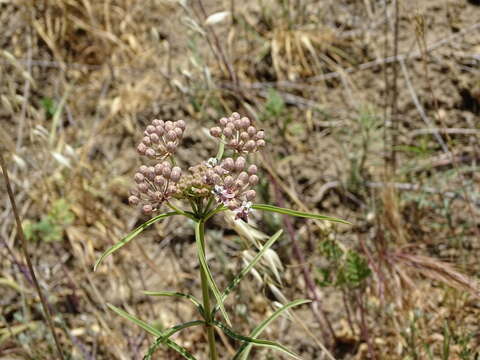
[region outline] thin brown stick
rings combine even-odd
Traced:
[[[56,335],[49,307],[45,298],[41,290],[37,279],[34,270],[28,251],[28,244],[24,234],[20,217],[17,209],[15,200],[11,186],[5,161],[2,154],[0,154],[0,166],[2,170],[9,198],[11,204],[17,227],[18,236],[22,244],[22,248],[33,283],[41,301],[42,307],[44,311],[46,320],[54,339],[59,359],[65,359],[58,339]]]

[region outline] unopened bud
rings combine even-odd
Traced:
[[[149,125],[146,127],[146,131],[148,134],[152,134],[151,133],[155,132],[156,129],[155,126],[151,125]]]
[[[152,148],[147,148],[145,152],[145,155],[152,158],[156,156],[156,153],[154,149]]]
[[[224,133],[225,137],[230,138],[232,136],[233,132],[231,128],[229,127],[225,127],[223,130],[223,135]]]
[[[231,117],[235,120],[236,119],[240,119],[240,114],[236,112],[232,113]]]
[[[154,179],[154,183],[157,185],[162,186],[164,185],[166,181],[164,177],[159,175],[157,175]]]
[[[265,140],[261,139],[259,140],[258,141],[257,139],[256,144],[258,148],[262,148],[265,147],[266,143],[265,144]]]
[[[131,206],[132,205],[137,205],[139,203],[140,199],[136,196],[133,195],[128,198],[128,201]]]
[[[235,170],[238,172],[242,171],[245,168],[246,162],[245,158],[241,156],[240,156],[236,159],[235,164]]]
[[[227,187],[231,187],[233,185],[234,181],[233,177],[231,176],[226,176],[224,180],[224,182]]]
[[[257,173],[257,169],[258,170],[256,165],[253,164],[249,166],[247,171],[249,175],[253,175]]]
[[[256,144],[254,140],[250,140],[245,143],[245,149],[247,152],[251,152],[255,150]]]
[[[183,132],[182,128],[178,127],[175,127],[174,130],[176,134],[177,138],[181,138],[183,136]]]
[[[256,135],[257,131],[255,127],[251,126],[250,125],[247,129],[248,134],[251,136],[252,136]]]
[[[223,160],[222,165],[223,168],[228,171],[232,171],[233,170],[235,166],[235,162],[234,162],[233,158],[227,158]]]
[[[249,119],[246,117],[244,117],[241,119],[242,123],[242,128],[245,129],[249,127],[251,123]]]
[[[258,184],[259,180],[258,176],[256,175],[252,175],[250,176],[248,181],[250,185],[254,186]]]
[[[149,136],[145,136],[142,140],[143,143],[148,146],[151,145],[151,140]]]
[[[147,175],[146,174],[148,170],[148,167],[145,165],[141,165],[139,168],[139,172],[143,174],[143,175]]]
[[[149,135],[149,137],[152,143],[156,143],[155,144],[159,142],[160,140],[159,135],[158,137],[157,133],[153,133]]]
[[[247,200],[251,201],[255,198],[256,194],[255,190],[249,190],[245,192],[245,196],[247,199]]]
[[[184,120],[179,120],[175,122],[175,125],[183,130],[185,130],[186,126],[186,124]]]
[[[168,140],[173,141],[177,138],[177,135],[175,131],[173,130],[169,130],[166,136],[166,137]]]
[[[153,207],[151,205],[147,204],[142,207],[142,212],[147,215],[151,214],[153,210]]]
[[[238,180],[239,180],[243,183],[241,184],[245,184],[247,183],[249,179],[249,175],[246,172],[242,171],[238,176]]]
[[[177,147],[177,145],[172,141],[171,141],[166,144],[166,148],[169,153],[174,153]]]
[[[227,122],[228,124],[228,119],[224,117],[219,120],[219,121],[222,126],[226,126]]]
[[[144,175],[139,172],[137,172],[134,176],[134,180],[137,184],[143,182],[145,179]]]
[[[263,130],[259,130],[256,134],[255,137],[257,140],[264,139],[265,135]]]
[[[137,147],[137,152],[142,155],[145,155],[147,148],[147,147],[144,143],[140,143]]]
[[[214,127],[210,129],[210,134],[214,137],[220,137],[222,133],[222,131],[220,127]]]
[[[170,175],[170,179],[175,183],[179,181],[181,176],[181,168],[177,166],[175,167],[173,167],[173,168]]]

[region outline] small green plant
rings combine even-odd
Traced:
[[[344,250],[333,240],[329,239],[322,242],[320,246],[320,252],[324,255],[328,262],[328,265],[324,267],[318,268],[318,270],[320,277],[317,281],[318,285],[324,287],[328,286],[343,287],[347,287],[351,288],[360,286],[363,281],[371,275],[371,271],[366,260],[357,252],[353,250]]]
[[[24,229],[25,235],[28,240],[35,241],[55,242],[62,239],[64,229],[73,222],[75,218],[73,212],[71,212],[69,203],[64,199],[60,199],[55,201],[47,215],[42,217],[40,221],[36,222],[31,222],[27,221],[24,225]]]
[[[214,327],[241,344],[233,359],[247,359],[253,345],[277,350],[298,359],[297,355],[282,345],[273,341],[261,339],[260,335],[270,323],[293,307],[310,302],[306,300],[296,300],[283,305],[251,331],[248,336],[239,334],[233,328],[224,304],[230,293],[236,289],[239,283],[253,268],[267,251],[281,237],[282,229],[268,239],[244,269],[221,291],[214,278],[207,260],[206,224],[214,215],[226,211],[233,211],[237,221],[247,221],[249,213],[253,210],[263,211],[285,215],[339,222],[346,222],[335,218],[277,207],[272,205],[252,203],[257,194],[253,188],[259,183],[256,164],[248,164],[247,156],[261,150],[266,145],[263,130],[258,130],[248,118],[233,113],[230,117],[220,119],[219,126],[211,128],[210,133],[219,143],[217,156],[188,169],[187,173],[183,172],[173,156],[181,141],[186,125],[182,119],[176,122],[155,120],[146,128],[143,139],[137,149],[140,154],[149,157],[155,164],[150,166],[142,165],[134,177],[137,186],[128,200],[133,205],[140,205],[144,214],[152,214],[157,211],[164,205],[172,210],[153,217],[105,252],[95,264],[95,269],[108,256],[127,244],[144,230],[156,222],[171,216],[182,216],[192,221],[195,225],[195,234],[202,293],[202,300],[198,299],[192,295],[171,291],[146,291],[146,295],[176,297],[190,301],[198,311],[199,318],[161,331],[147,323],[110,304],[109,308],[121,316],[135,323],[156,338],[143,359],[150,359],[159,346],[166,346],[188,359],[196,359],[191,353],[171,339],[172,335],[188,327],[200,326],[204,328],[208,342],[210,360],[218,359]],[[173,203],[174,199],[182,201],[189,206],[185,210]]]

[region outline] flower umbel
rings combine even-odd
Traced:
[[[182,138],[186,125],[183,120],[173,122],[155,119],[147,126],[141,143],[137,148],[138,152],[160,162],[152,166],[142,165],[134,177],[137,186],[129,198],[130,204],[135,205],[141,204],[144,214],[150,214],[159,209],[162,203],[172,198],[189,200],[192,207],[193,213],[207,212],[213,203],[226,206],[235,213],[236,218],[246,220],[256,194],[253,188],[259,181],[257,174],[257,165],[248,165],[246,157],[251,153],[257,152],[265,146],[264,134],[263,130],[258,130],[247,117],[241,117],[238,113],[234,113],[228,118],[219,119],[220,126],[210,129],[211,134],[227,144],[227,148],[233,150],[232,155],[223,159],[211,158],[197,165],[190,167],[188,172],[182,176],[182,171],[180,167],[174,166],[175,162],[173,156]],[[205,207],[204,201],[208,202]]]

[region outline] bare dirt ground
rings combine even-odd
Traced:
[[[480,157],[480,7],[478,1],[348,1],[266,0],[262,1],[72,0],[0,1],[0,145],[7,162],[38,277],[52,309],[62,346],[69,359],[141,359],[153,338],[107,309],[110,302],[163,329],[195,318],[194,309],[186,302],[144,296],[142,290],[174,290],[200,295],[193,224],[172,218],[156,224],[93,271],[93,264],[103,252],[146,219],[126,203],[134,172],[140,163],[135,149],[144,128],[153,118],[188,121],[188,130],[179,157],[183,165],[192,165],[214,155],[215,146],[206,129],[218,119],[235,111],[250,117],[267,132],[267,151],[256,159],[262,170],[261,202],[329,215],[348,220],[353,225],[337,225],[254,213],[250,223],[269,235],[282,227],[287,231],[274,249],[285,269],[278,280],[267,266],[257,268],[260,280],[250,277],[227,304],[237,331],[246,334],[275,309],[272,303],[304,297],[315,301],[294,311],[295,317],[278,319],[262,336],[282,343],[306,359],[329,359],[321,344],[325,344],[334,359],[480,359],[479,261]],[[54,343],[43,320],[41,306],[30,281],[2,179],[0,211],[0,359],[55,359]],[[242,268],[247,245],[240,230],[228,230],[228,218],[214,218],[209,236],[211,268],[222,288]],[[200,330],[185,330],[174,338],[200,359],[206,359],[206,342]],[[221,358],[230,359],[238,344],[219,331]],[[250,354],[252,359],[286,359],[272,350],[257,349]],[[178,359],[178,355],[160,347],[153,359]]]

